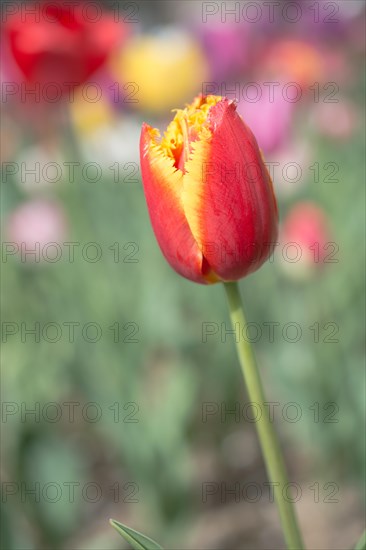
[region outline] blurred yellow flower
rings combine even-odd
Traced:
[[[76,130],[81,136],[90,134],[96,131],[101,127],[110,125],[113,121],[113,107],[108,101],[101,96],[92,101],[88,99],[88,97],[82,89],[82,90],[75,93],[74,101],[70,103],[70,108],[72,120]]]
[[[202,84],[208,76],[208,64],[200,45],[195,39],[186,32],[176,27],[166,27],[153,34],[137,36],[131,39],[124,47],[112,63],[112,70],[116,78],[123,84],[126,91],[125,95],[121,94],[121,101],[136,109],[153,113],[160,113],[172,109],[175,105],[187,102],[192,95],[196,95],[202,88]],[[132,89],[134,85],[134,92],[132,98]]]

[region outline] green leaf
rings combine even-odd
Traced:
[[[135,550],[163,550],[161,546],[154,541],[148,537],[126,526],[115,520],[110,519],[110,523],[119,533],[132,547]]]
[[[366,550],[366,532],[365,530],[355,547],[355,550]]]

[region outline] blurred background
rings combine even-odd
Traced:
[[[164,130],[172,113],[199,93],[213,93],[237,99],[239,111],[256,135],[272,174],[279,204],[281,232],[273,257],[260,271],[240,282],[249,324],[240,336],[252,340],[260,365],[273,418],[284,449],[299,519],[308,549],[353,548],[363,529],[364,437],[363,301],[364,229],[365,4],[359,1],[281,2],[39,2],[2,2],[1,76],[2,238],[2,431],[1,504],[2,544],[3,549],[119,549],[127,546],[107,522],[110,516],[157,539],[165,548],[210,549],[272,549],[285,547],[255,433],[256,410],[249,406],[236,356],[235,336],[226,332],[230,327],[223,288],[219,285],[202,287],[178,277],[165,262],[151,229],[140,179],[138,140],[142,120]]]

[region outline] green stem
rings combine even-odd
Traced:
[[[355,550],[365,550],[366,548],[366,530],[362,535],[355,547]]]
[[[304,548],[293,505],[287,497],[286,492],[289,485],[285,466],[279,443],[273,425],[270,420],[269,411],[265,406],[266,401],[259,372],[253,351],[249,342],[241,338],[237,344],[239,360],[250,400],[258,405],[262,413],[256,424],[260,443],[269,478],[274,487],[274,496],[278,508],[287,547],[292,550],[300,550]],[[238,324],[241,330],[246,324],[242,303],[237,283],[224,283],[227,295],[232,325],[235,331]]]

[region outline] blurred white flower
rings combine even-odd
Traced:
[[[313,150],[308,140],[298,138],[291,141],[286,142],[281,149],[269,155],[266,155],[265,161],[271,174],[276,193],[277,195],[288,196],[294,194],[304,185],[309,181],[309,178],[314,178],[314,173],[311,169],[311,165],[314,163]]]
[[[105,169],[110,169],[116,162],[121,166],[129,162],[139,163],[139,144],[141,128],[140,122],[133,116],[124,116],[123,119],[109,125],[102,126],[83,138],[82,149],[86,162],[95,162]]]
[[[47,149],[42,145],[38,144],[23,149],[17,156],[13,165],[13,170],[9,165],[8,174],[14,173],[15,180],[22,189],[29,193],[36,193],[45,189],[50,188],[62,182],[65,177],[66,171],[65,160],[57,148]]]

